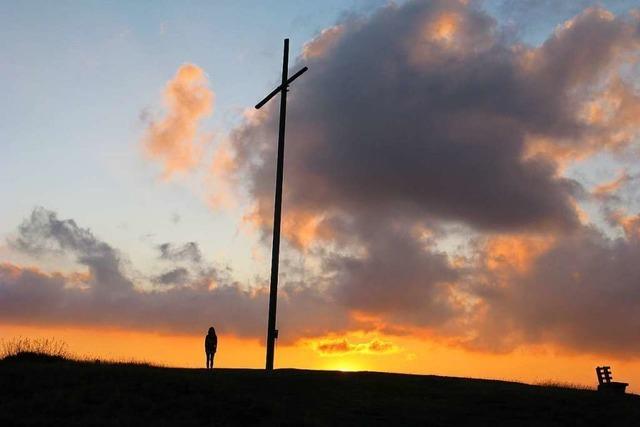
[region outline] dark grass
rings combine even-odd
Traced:
[[[196,369],[159,368],[147,365],[83,362],[49,358],[13,357],[0,361],[0,425],[130,425],[151,426],[176,425],[303,425],[318,426],[341,425],[384,425],[555,426],[640,425],[640,397],[636,395],[610,396],[587,390],[538,386],[509,382],[430,376],[406,375],[367,372],[351,373],[281,369],[269,374],[261,370],[217,369],[212,372]]]

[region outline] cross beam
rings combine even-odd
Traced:
[[[259,109],[274,96],[279,93],[282,89],[282,84],[276,88],[261,101],[257,104],[255,106],[256,109]],[[309,69],[305,66],[286,81],[286,87],[290,84],[301,75]]]
[[[266,361],[266,370],[273,370],[274,363],[275,341],[279,335],[276,326],[277,293],[279,260],[281,219],[283,174],[286,110],[286,105],[288,85],[309,69],[306,66],[289,78],[288,73],[289,39],[284,39],[284,48],[282,74],[281,84],[270,93],[261,101],[255,105],[255,109],[259,109],[278,93],[280,94],[280,107],[278,145],[275,199],[272,250],[272,256],[268,323],[267,338]]]

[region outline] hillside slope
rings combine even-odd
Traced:
[[[640,425],[640,397],[636,395],[608,396],[591,391],[526,385],[518,383],[433,376],[403,375],[367,372],[351,373],[321,371],[281,370],[268,374],[260,370],[221,369],[208,372],[204,370],[164,368],[135,365],[60,361],[5,361],[0,361],[0,425],[40,424],[89,425],[269,425],[477,425]]]

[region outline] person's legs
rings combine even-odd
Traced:
[[[213,369],[214,361],[214,359],[215,353],[211,353],[211,369]]]
[[[210,353],[206,353],[206,368],[209,369],[210,367],[211,354]]]

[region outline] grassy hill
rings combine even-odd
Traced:
[[[336,425],[462,425],[485,426],[508,425],[518,426],[537,425],[640,425],[640,395],[608,396],[592,391],[567,388],[535,386],[511,382],[444,377],[361,372],[352,373],[282,369],[269,373],[260,370],[230,369],[205,370],[164,368],[132,364],[77,362],[58,357],[8,357],[0,362],[0,425],[140,425],[144,426],[183,425],[309,425],[313,426]]]

